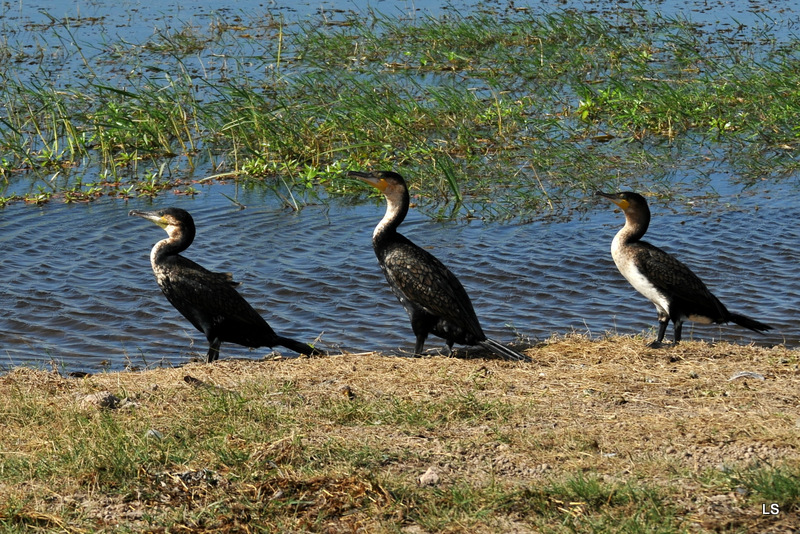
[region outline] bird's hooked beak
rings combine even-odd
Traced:
[[[169,223],[165,217],[157,211],[146,211],[132,210],[129,212],[129,216],[136,216],[144,218],[156,224],[165,230]]]
[[[375,177],[373,173],[369,172],[349,171],[347,175],[350,177],[356,178],[376,188],[382,192],[385,190],[388,185],[384,179]]]
[[[629,207],[629,203],[626,199],[622,198],[619,193],[606,193],[598,191],[594,194],[597,196],[601,196],[610,200],[624,211]]]

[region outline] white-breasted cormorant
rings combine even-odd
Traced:
[[[285,337],[277,335],[269,325],[235,289],[240,283],[233,281],[231,273],[218,273],[210,271],[179,254],[190,246],[195,236],[195,224],[190,214],[183,209],[172,207],[155,211],[130,211],[129,215],[142,217],[155,223],[167,232],[168,238],[155,244],[150,255],[151,264],[157,283],[170,303],[200,331],[204,333],[209,343],[207,361],[211,362],[219,358],[219,348],[222,342],[230,342],[252,348],[282,346],[304,355],[320,355],[320,351],[304,343]]]
[[[760,333],[773,327],[737,313],[731,313],[690,269],[671,255],[661,249],[641,240],[648,228],[651,216],[647,202],[643,196],[633,192],[607,193],[595,193],[610,200],[622,209],[626,218],[625,226],[614,237],[611,247],[612,256],[619,270],[635,289],[650,300],[657,308],[659,328],[657,338],[650,346],[657,347],[662,343],[669,321],[672,320],[674,329],[674,344],[681,340],[682,323],[686,320],[706,324],[718,324],[731,322]]]
[[[502,357],[513,360],[530,361],[530,358],[485,336],[467,293],[455,275],[436,258],[396,231],[408,212],[410,200],[407,186],[401,175],[390,171],[363,172],[349,171],[348,176],[355,177],[380,190],[387,199],[387,209],[384,217],[376,227],[373,234],[373,246],[380,266],[393,292],[408,313],[416,339],[415,354],[421,355],[426,337],[431,334],[444,338],[450,351],[454,343],[469,345],[479,345]]]

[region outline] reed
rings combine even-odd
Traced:
[[[710,143],[743,182],[795,175],[800,76],[794,58],[798,38],[774,39],[768,28],[748,28],[738,41],[710,34],[689,21],[621,8],[602,17],[572,11],[492,13],[477,11],[434,18],[401,19],[373,11],[333,26],[315,18],[294,23],[260,15],[232,23],[219,19],[205,29],[186,25],[159,31],[145,43],[113,42],[107,46],[109,57],[79,55],[87,74],[64,87],[38,72],[15,74],[2,69],[0,97],[8,114],[0,121],[0,153],[3,175],[24,174],[45,181],[56,172],[70,176],[100,175],[98,190],[78,192],[70,182],[50,198],[92,198],[130,187],[150,196],[152,188],[139,186],[166,164],[173,175],[188,178],[225,163],[226,177],[268,185],[279,181],[281,194],[318,201],[352,187],[339,184],[342,170],[367,167],[397,168],[410,178],[425,211],[439,217],[530,218],[564,211],[584,194],[613,180],[671,195],[691,186],[672,182],[671,177],[693,168],[701,175],[712,169],[701,157],[701,147]],[[55,33],[61,41],[72,38],[68,21],[53,20],[41,31]],[[123,64],[125,74],[103,77],[103,62],[110,60]],[[4,204],[27,195],[8,189],[0,201]],[[5,43],[7,59],[26,54]]]

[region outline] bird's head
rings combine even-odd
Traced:
[[[642,207],[647,208],[647,201],[643,196],[637,193],[633,192],[606,193],[598,191],[597,190],[596,195],[601,196],[610,200],[626,213],[633,210],[642,209]]]
[[[404,179],[400,174],[390,171],[373,171],[369,172],[353,171],[349,171],[348,176],[358,179],[378,189],[388,198],[396,197],[407,193],[407,185]]]
[[[137,216],[149,220],[164,229],[171,238],[177,235],[184,236],[190,236],[193,240],[195,232],[195,227],[193,219],[187,211],[180,208],[170,207],[164,209],[149,211],[130,210],[129,216]]]

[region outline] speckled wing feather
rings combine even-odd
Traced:
[[[714,296],[702,281],[684,264],[663,250],[648,243],[641,241],[635,244],[635,260],[638,267],[658,289],[664,293],[673,301],[672,305],[686,314],[702,315],[716,321],[727,320],[729,313],[722,303]]]
[[[158,281],[161,288],[168,300],[200,331],[204,331],[203,324],[207,322],[214,327],[232,334],[225,336],[225,340],[247,345],[255,345],[266,336],[276,336],[266,322],[235,289],[236,284],[229,273],[218,273],[207,270],[197,263],[177,255],[163,271]]]
[[[404,238],[387,248],[381,262],[388,281],[400,299],[404,298],[422,308],[429,313],[460,327],[477,337],[484,337],[473,307],[466,291],[453,273],[431,254]]]

